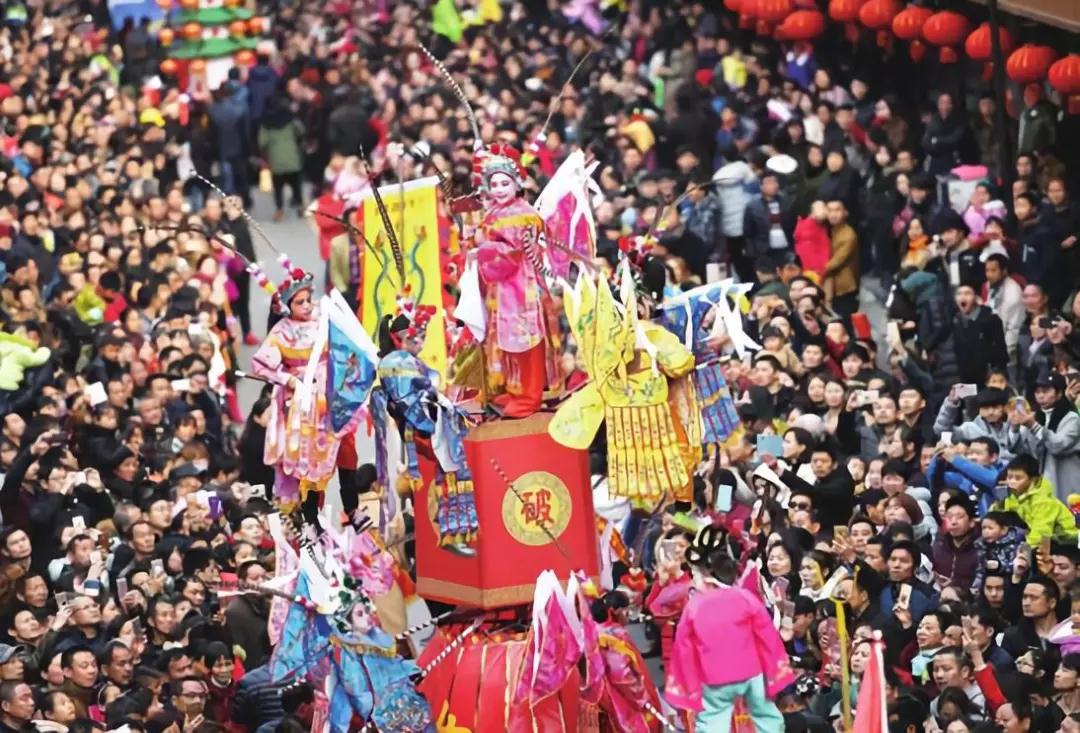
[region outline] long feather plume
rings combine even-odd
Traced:
[[[373,180],[368,171],[368,163],[362,146],[359,152],[365,170],[365,175],[371,183],[371,188],[385,233],[389,242],[402,287],[404,286],[406,276],[404,255],[389,216],[388,211],[378,189],[377,181]]]
[[[253,229],[274,252],[279,255],[283,254],[274,244],[265,232],[241,205],[239,209],[242,216],[251,229]],[[221,196],[223,200],[230,197],[219,186],[197,173],[192,176],[198,180],[204,183]]]
[[[474,144],[479,144],[481,140],[480,130],[478,122],[474,112],[465,93],[454,79],[449,71],[437,57],[421,43],[418,43],[419,48],[433,64],[443,77],[459,101],[464,107],[472,128],[474,139]]]
[[[561,100],[577,74],[596,49],[590,49],[577,63],[563,84],[557,96],[553,98],[549,106],[548,115],[540,132],[537,137],[540,140],[544,140],[548,128]]]

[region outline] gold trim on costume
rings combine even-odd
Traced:
[[[471,429],[468,435],[468,440],[499,440],[534,435],[546,434],[548,424],[553,417],[553,413],[536,413],[525,418],[513,420],[496,420],[484,423]]]

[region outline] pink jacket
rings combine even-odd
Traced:
[[[705,685],[718,686],[742,682],[764,674],[767,695],[772,698],[795,679],[782,642],[762,601],[751,592],[742,588],[715,587],[693,592],[677,629],[666,691],[668,701],[677,708],[698,711],[702,710],[702,692]]]

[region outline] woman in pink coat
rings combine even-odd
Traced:
[[[736,562],[724,550],[715,550],[709,560],[713,576],[697,575],[694,589],[677,629],[666,689],[667,700],[675,708],[696,713],[694,730],[721,733],[730,731],[736,700],[741,697],[744,701],[757,733],[781,733],[784,729],[783,717],[772,699],[795,679],[781,639],[761,600],[751,591],[734,586]]]

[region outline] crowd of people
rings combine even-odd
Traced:
[[[649,583],[634,595],[670,682],[673,651],[695,642],[681,616],[695,600],[685,516],[724,528],[738,561],[716,575],[726,585],[752,570],[799,681],[766,699],[752,666],[706,674],[736,684],[758,730],[825,731],[855,706],[876,639],[883,639],[888,718],[892,731],[1080,731],[1080,562],[1074,490],[1080,480],[1079,206],[1071,195],[1067,118],[1038,84],[1020,91],[1003,130],[994,106],[1007,103],[942,73],[946,88],[927,87],[900,54],[870,65],[848,44],[788,47],[748,34],[720,4],[635,2],[601,11],[588,3],[480,2],[448,31],[422,2],[273,2],[264,7],[273,44],[205,96],[156,71],[166,51],[143,23],[113,29],[104,0],[10,2],[0,32],[0,413],[0,619],[0,730],[196,732],[306,730],[311,692],[270,678],[267,598],[237,590],[273,576],[273,470],[262,460],[273,406],[268,391],[248,407],[236,397],[241,348],[261,342],[265,324],[252,322],[250,302],[262,296],[244,266],[257,258],[246,213],[280,219],[321,196],[347,203],[371,180],[440,171],[458,190],[468,190],[475,140],[464,108],[416,44],[426,43],[456,77],[478,118],[481,142],[512,145],[534,156],[525,196],[533,197],[572,150],[596,159],[596,262],[614,269],[628,241],[655,231],[671,297],[725,273],[752,284],[741,325],[760,348],[745,354],[730,331],[712,343],[742,425],[706,450],[691,504],[636,505],[607,495],[598,459],[596,507],[617,529]],[[366,277],[348,252],[336,262],[325,241],[326,283],[352,300]],[[734,701],[706,694],[707,730],[727,731]],[[260,168],[272,176],[273,211],[252,196]],[[755,612],[726,602],[715,613],[749,625]],[[1018,155],[1003,170],[998,145],[1004,135]],[[581,374],[570,338],[565,376]],[[567,89],[562,84],[584,55],[591,54]]]

